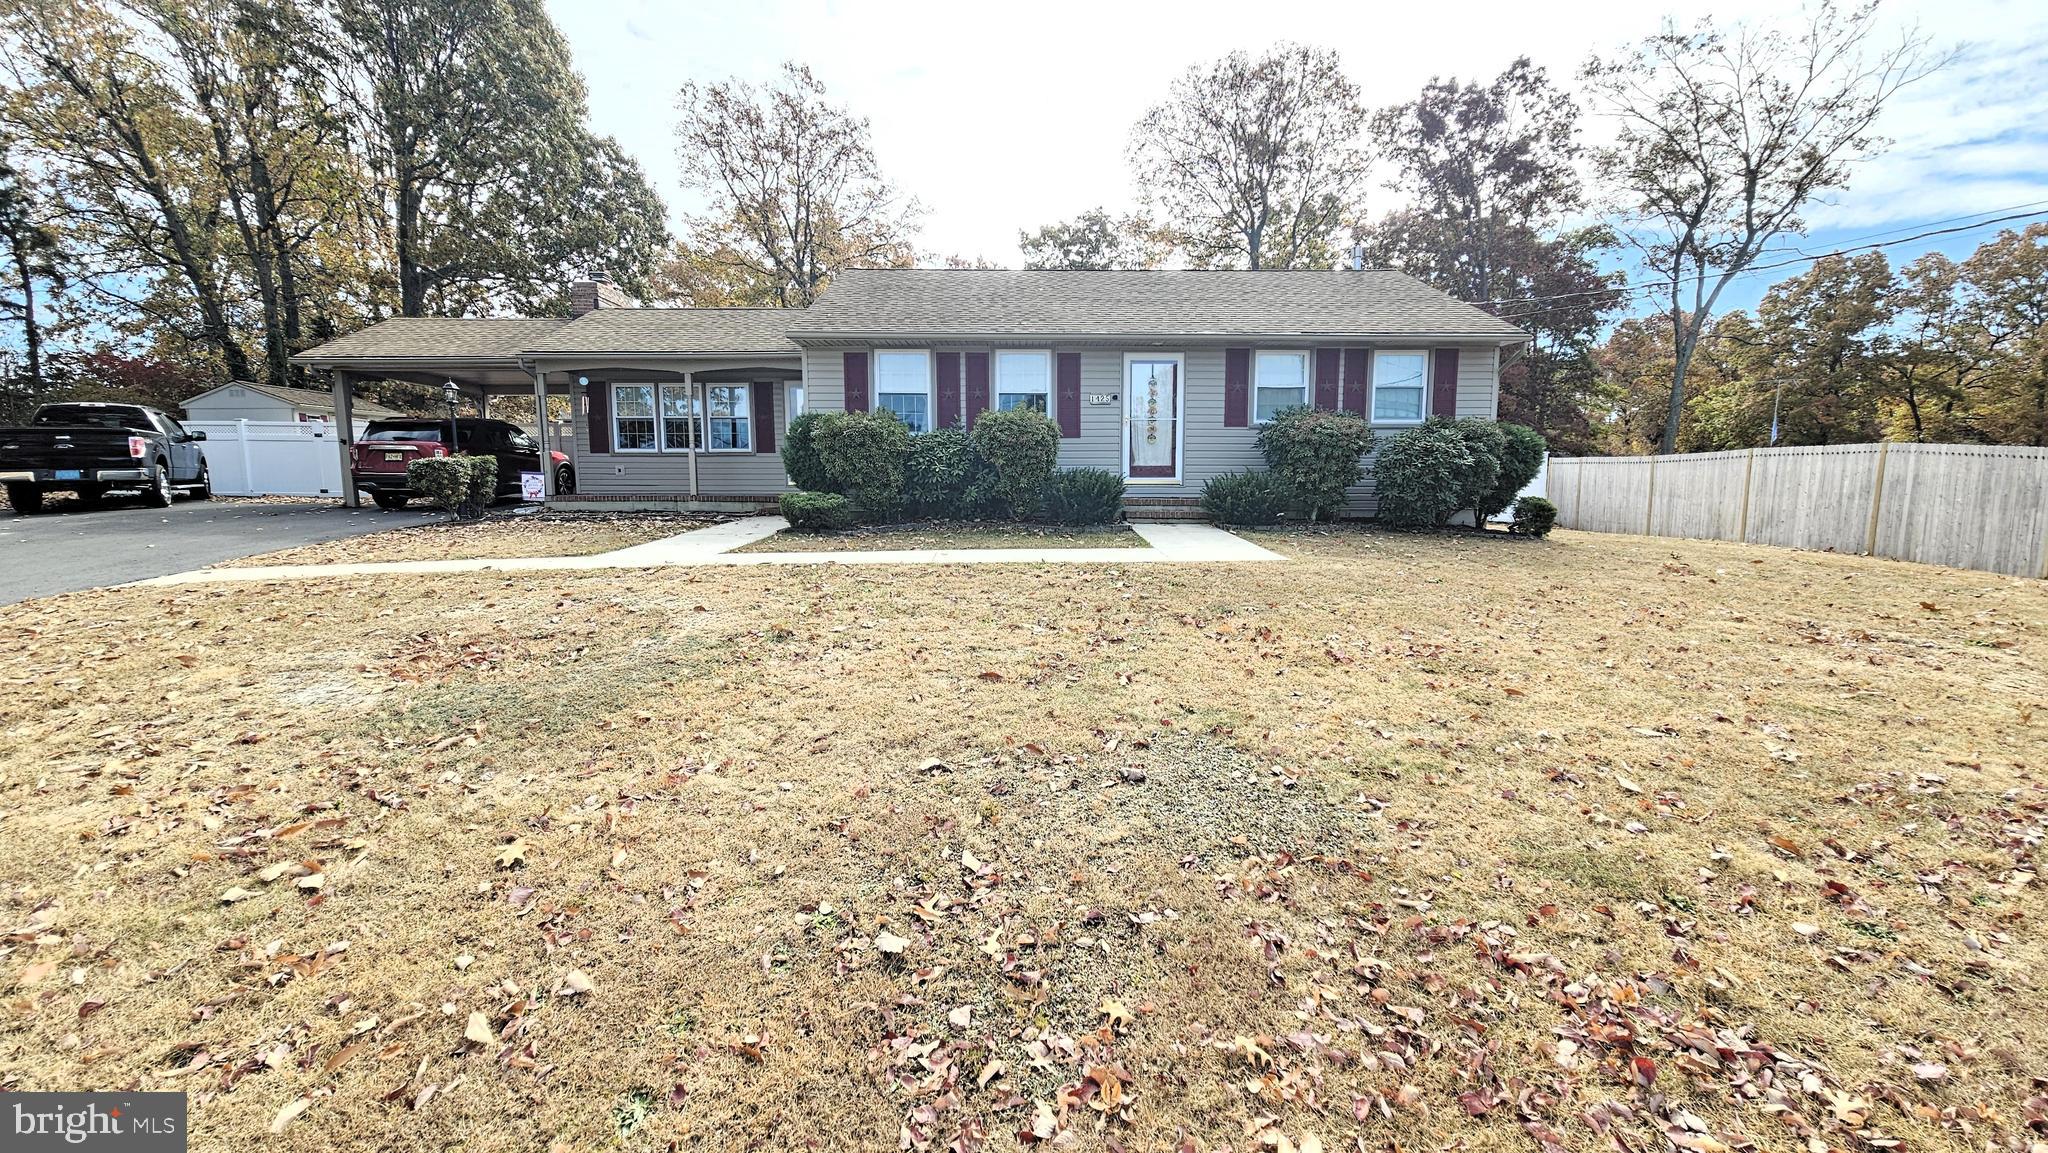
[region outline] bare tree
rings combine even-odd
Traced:
[[[1172,84],[1166,101],[1150,109],[1132,130],[1128,153],[1141,194],[1195,265],[1261,268],[1327,267],[1334,263],[1334,238],[1355,215],[1367,176],[1367,158],[1358,138],[1365,116],[1356,86],[1345,76],[1334,50],[1282,43],[1257,59],[1236,51],[1206,67],[1194,66]]]
[[[905,266],[915,263],[914,235],[921,210],[914,200],[905,200],[883,177],[871,143],[868,122],[826,102],[824,87],[805,66],[787,63],[778,84],[758,89],[739,80],[706,86],[686,83],[679,96],[679,145],[685,179],[710,202],[706,212],[689,218],[684,263],[715,266],[730,302],[802,307],[812,302],[832,275],[843,268]]]
[[[1595,154],[1623,234],[1664,289],[1675,357],[1661,450],[1669,454],[1677,445],[1687,370],[1723,290],[1780,235],[1805,231],[1801,212],[1817,195],[1846,186],[1852,163],[1880,151],[1888,143],[1873,130],[1880,113],[1897,91],[1946,64],[1951,57],[1930,52],[1927,40],[1909,31],[1888,47],[1876,45],[1875,0],[1847,12],[1820,0],[1795,32],[1741,25],[1725,32],[1704,21],[1685,33],[1670,25],[1613,59],[1590,58],[1582,73],[1595,100],[1618,121],[1616,140]]]

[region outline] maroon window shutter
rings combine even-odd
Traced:
[[[1432,382],[1430,415],[1455,418],[1459,353],[1456,348],[1440,348],[1435,350],[1432,359]]]
[[[749,386],[751,396],[754,449],[758,453],[772,453],[776,450],[774,393],[781,387],[775,384],[755,383]]]
[[[986,352],[969,352],[964,354],[965,374],[966,427],[971,428],[979,415],[990,408],[990,354]]]
[[[589,448],[592,454],[608,454],[611,450],[608,385],[603,382],[590,382],[585,387]]]
[[[1343,410],[1361,416],[1367,416],[1367,396],[1369,389],[1367,378],[1368,350],[1360,348],[1343,349],[1343,365],[1342,404]]]
[[[1318,410],[1335,411],[1339,403],[1339,378],[1341,350],[1334,348],[1321,348],[1314,351],[1315,373],[1313,407]]]
[[[1078,438],[1081,434],[1081,358],[1079,353],[1064,352],[1057,354],[1056,390],[1057,396],[1057,419],[1063,438]]]
[[[869,353],[864,352],[847,352],[843,354],[844,384],[844,410],[848,412],[865,412],[869,410]]]
[[[936,390],[937,410],[933,423],[935,428],[959,426],[962,422],[960,411],[961,391],[960,356],[958,352],[943,351],[936,354],[936,369],[937,375]]]
[[[1225,427],[1240,428],[1249,427],[1250,419],[1249,388],[1251,350],[1247,348],[1225,348],[1224,407],[1223,423]]]

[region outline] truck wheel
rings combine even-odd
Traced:
[[[31,515],[41,512],[43,508],[43,492],[33,485],[21,484],[8,484],[6,489],[9,500],[16,513],[22,515]]]
[[[157,508],[166,508],[171,506],[175,494],[171,481],[170,471],[167,463],[159,461],[153,469],[150,477],[143,491],[143,497],[146,505]]]
[[[373,494],[373,499],[378,508],[388,511],[395,511],[403,509],[406,505],[409,498],[403,494],[378,492]]]
[[[210,467],[203,459],[196,486],[190,491],[193,498],[199,500],[211,500],[213,495],[210,479]]]

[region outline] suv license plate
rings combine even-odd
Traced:
[[[70,480],[78,480],[82,479],[82,470],[68,469],[70,470],[62,469],[54,471],[54,478],[59,481]]]
[[[383,454],[385,462],[397,462],[405,459],[405,454],[401,452],[387,452]]]

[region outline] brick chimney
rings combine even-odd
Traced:
[[[639,302],[613,285],[603,273],[594,273],[587,279],[572,281],[569,286],[570,310],[572,319],[599,308],[639,308]]]

